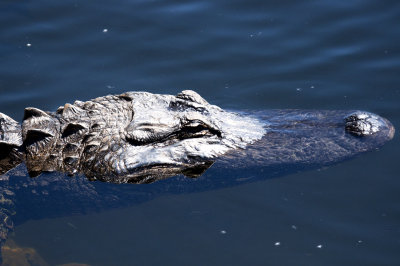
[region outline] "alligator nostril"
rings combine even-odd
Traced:
[[[359,136],[363,136],[372,135],[380,131],[381,127],[386,126],[382,118],[374,114],[366,112],[357,111],[357,112],[351,114],[345,118],[345,130],[350,133]]]

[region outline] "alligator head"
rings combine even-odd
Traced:
[[[115,182],[133,182],[138,183],[149,182],[161,176],[165,177],[182,173],[190,177],[199,175],[212,164],[214,159],[232,149],[243,148],[248,144],[260,139],[265,131],[262,124],[256,119],[225,111],[218,107],[210,104],[194,91],[186,90],[175,96],[155,94],[143,92],[130,92],[119,95],[101,97],[85,102],[78,101],[62,106],[54,113],[47,113],[35,108],[26,108],[22,129],[22,136],[26,153],[26,164],[31,176],[36,176],[43,171],[64,171],[72,174],[82,171],[89,179]]]
[[[43,172],[59,171],[71,174],[82,173],[90,179],[119,183],[147,183],[179,174],[183,174],[189,177],[196,177],[210,167],[216,159],[224,155],[219,161],[228,160],[225,167],[232,167],[232,161],[249,167],[293,165],[297,167],[311,165],[318,166],[335,163],[363,152],[373,150],[392,138],[394,134],[394,127],[385,119],[369,112],[282,110],[263,111],[255,117],[229,112],[210,104],[194,91],[185,90],[175,96],[137,92],[128,92],[123,94],[105,96],[84,102],[79,101],[59,107],[55,113],[46,112],[32,107],[26,108],[22,127],[9,117],[0,113],[0,173],[3,173],[24,161],[31,176],[36,176]]]

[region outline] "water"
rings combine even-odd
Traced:
[[[258,1],[122,1],[112,4],[108,1],[85,2],[79,1],[6,1],[0,2],[0,111],[18,119],[22,118],[24,106],[33,106],[46,110],[54,110],[63,103],[131,90],[145,90],[150,92],[175,94],[183,89],[194,89],[210,102],[224,108],[240,110],[258,110],[274,108],[329,109],[364,109],[387,117],[398,129],[400,124],[400,45],[400,4],[396,1]],[[125,207],[89,212],[85,215],[62,216],[28,221],[18,224],[9,239],[19,246],[32,248],[50,265],[75,262],[95,265],[400,265],[400,213],[398,152],[400,141],[396,138],[380,150],[327,169],[306,172],[232,188],[179,195],[163,195],[139,204],[127,203]]]

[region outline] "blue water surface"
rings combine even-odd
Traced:
[[[351,0],[345,1],[241,1],[229,0],[209,1],[136,0],[130,1],[27,1],[0,1],[0,111],[20,121],[27,106],[53,111],[65,103],[133,90],[175,94],[184,89],[194,89],[211,103],[233,110],[259,110],[275,108],[326,109],[361,109],[377,113],[387,118],[399,129],[400,121],[400,1]],[[178,195],[163,195],[144,203],[83,214],[28,221],[17,225],[9,238],[19,246],[32,248],[50,265],[69,263],[83,263],[91,265],[400,265],[400,222],[399,137],[395,138],[380,150],[327,169],[315,170],[231,188]]]

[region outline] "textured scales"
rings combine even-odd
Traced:
[[[210,104],[194,91],[186,90],[175,96],[155,94],[143,92],[129,92],[119,95],[112,95],[101,97],[85,102],[79,101],[59,107],[55,113],[47,113],[35,108],[26,108],[22,128],[22,136],[25,146],[27,167],[33,177],[44,171],[62,171],[70,173],[83,172],[88,178],[116,182],[147,182],[147,178],[152,179],[155,175],[164,174],[173,175],[181,173],[192,175],[188,168],[196,169],[209,166],[211,161],[232,149],[245,148],[247,144],[260,140],[265,133],[263,126],[257,119],[227,112],[216,106]]]
[[[218,107],[210,104],[194,91],[185,90],[175,96],[137,92],[129,92],[118,95],[109,95],[84,102],[79,101],[59,107],[55,113],[45,112],[39,109],[30,107],[25,109],[22,127],[10,117],[0,113],[0,145],[2,149],[0,167],[1,174],[24,161],[31,176],[36,176],[43,172],[59,171],[71,174],[84,173],[89,179],[120,183],[145,183],[179,174],[195,177],[202,173],[223,155],[249,157],[255,156],[256,160],[245,162],[249,165],[255,162],[259,165],[300,162],[324,163],[333,162],[369,149],[378,142],[382,143],[393,137],[394,129],[390,122],[372,113],[358,111],[350,113],[344,113],[340,111],[277,111],[265,119],[225,111]],[[350,134],[359,137],[376,136],[367,142],[349,137]],[[254,146],[249,150],[247,146],[258,141],[265,148]],[[313,125],[309,129],[305,125]]]
[[[182,193],[231,186],[278,176],[306,169],[317,168],[339,162],[365,152],[375,150],[394,137],[394,128],[389,121],[375,114],[359,111],[321,110],[266,110],[244,115],[228,112],[208,103],[194,91],[184,91],[175,96],[136,92],[101,97],[85,102],[78,101],[62,106],[54,113],[48,113],[36,108],[26,108],[22,127],[10,117],[0,113],[0,246],[13,226],[13,220],[20,222],[49,213],[53,216],[68,215],[68,212],[80,213],[142,201],[163,193]],[[58,171],[72,174],[83,173],[90,179],[118,183],[148,183],[179,174],[196,178],[213,164],[212,175],[189,182],[179,177],[160,182],[155,186],[104,186],[99,182],[90,182],[82,177],[68,178],[61,174],[44,175],[37,179],[27,178],[24,167],[15,167],[24,161],[31,177],[46,171]]]

